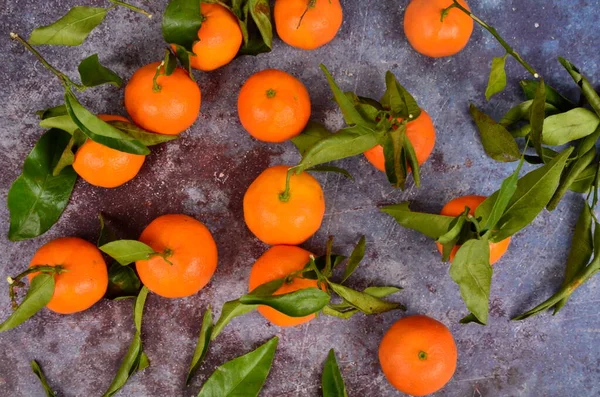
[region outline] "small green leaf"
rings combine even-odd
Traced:
[[[471,104],[470,109],[471,114],[478,128],[483,146],[487,154],[496,161],[505,162],[511,162],[516,161],[521,157],[521,153],[513,137],[502,125],[497,123],[490,117],[479,110],[475,105]]]
[[[397,287],[387,286],[380,286],[378,287],[367,287],[363,292],[369,295],[373,296],[377,298],[383,298],[401,291],[402,289]]]
[[[574,192],[583,194],[588,192],[592,186],[596,175],[598,166],[596,163],[592,163],[581,172],[573,181],[569,186],[569,189]]]
[[[576,108],[566,112],[550,116],[546,118],[543,125],[544,131],[543,143],[552,146],[559,146],[588,136],[594,133],[600,124],[600,119],[596,114],[585,108]]]
[[[559,93],[553,88],[545,84],[546,98],[546,103],[552,106],[557,109],[557,113],[562,112],[568,111],[575,107],[576,107],[574,103],[567,99]],[[535,80],[522,80],[520,84],[526,96],[529,100],[533,100],[538,89],[539,81]]]
[[[79,129],[79,128],[68,114],[58,115],[51,117],[47,117],[41,120],[39,123],[40,126],[45,129],[56,128],[67,132],[70,134],[72,134]]]
[[[381,211],[390,215],[395,218],[398,223],[404,227],[417,231],[427,236],[436,240],[449,231],[454,218],[449,216],[412,212],[409,208],[409,202],[404,202],[399,204],[386,206],[381,208]]]
[[[562,65],[569,73],[577,84],[590,105],[594,110],[596,114],[600,117],[600,95],[595,91],[593,86],[587,79],[584,75],[582,75],[578,68],[574,65],[565,59],[559,56],[559,61]]]
[[[332,91],[334,95],[334,98],[343,114],[345,120],[348,125],[354,125],[366,127],[371,127],[372,123],[365,119],[359,111],[355,107],[351,99],[349,99],[339,87],[330,73],[324,65],[320,64],[321,69],[325,75]],[[370,147],[376,146],[374,144]]]
[[[332,348],[329,352],[327,359],[324,366],[322,377],[322,385],[323,397],[348,397],[343,378],[338,365],[334,350]]]
[[[398,303],[384,301],[364,292],[360,292],[336,283],[328,282],[332,290],[341,297],[348,303],[365,314],[378,314],[398,309],[402,310],[406,310],[404,306]]]
[[[347,179],[354,180],[354,179],[350,173],[346,170],[342,168],[334,166],[318,165],[320,166],[315,166],[310,168],[305,171],[308,172],[327,172],[340,174],[347,178]]]
[[[242,32],[243,42],[239,52],[240,55],[258,55],[258,54],[271,51],[272,47],[273,29],[271,21],[271,9],[268,0],[249,0],[243,1],[237,0],[232,2],[232,11],[238,18]]]
[[[99,249],[114,259],[123,266],[125,266],[133,262],[144,260],[148,260],[151,256],[157,253],[149,246],[137,240],[116,240],[118,241],[113,241],[99,247]]]
[[[506,59],[508,54],[503,55],[505,56],[499,57],[493,57],[488,83],[485,94],[487,100],[489,101],[493,95],[501,92],[505,89],[507,82],[507,78],[505,68]]]
[[[51,118],[64,115],[68,115],[66,108],[67,107],[63,104],[64,105],[59,105],[54,107],[43,110],[37,111],[36,114],[40,119],[41,120],[48,119],[46,118]]]
[[[182,66],[188,73],[191,79],[195,81],[192,71],[191,61],[191,57],[196,55],[187,50],[183,47],[177,44],[173,44],[176,56]]]
[[[34,373],[38,378],[44,390],[47,397],[57,397],[57,395],[52,389],[48,383],[48,382],[43,372],[38,363],[34,360],[31,361],[31,366],[32,370]]]
[[[249,305],[266,305],[282,313],[291,317],[302,317],[319,312],[330,300],[329,294],[317,288],[307,288],[284,294],[268,296],[259,296],[252,294],[247,294],[238,299],[242,304]]]
[[[66,167],[70,166],[74,163],[75,157],[75,153],[79,147],[80,147],[86,142],[86,138],[81,131],[77,129],[73,133],[68,143],[60,157],[57,163],[54,167],[52,172],[52,176],[55,177],[59,175]]]
[[[378,102],[371,98],[361,97],[357,95],[353,92],[346,92],[345,94],[352,102],[355,108],[361,113],[362,117],[366,119],[375,124],[377,124],[377,119],[380,115],[381,111],[384,110],[382,105]]]
[[[123,80],[116,73],[100,64],[98,54],[94,54],[83,60],[80,64],[78,68],[82,84],[87,87],[92,87],[107,84],[111,84],[119,88],[123,85]]]
[[[404,155],[405,155],[407,164],[409,168],[410,172],[412,172],[413,179],[416,187],[420,187],[420,167],[417,156],[411,141],[408,139],[404,139],[403,145]]]
[[[512,108],[504,115],[499,123],[505,127],[508,127],[520,121],[525,121],[530,122],[531,108],[534,100],[528,100],[517,105]],[[555,114],[560,113],[560,110],[551,104],[545,103],[544,108],[546,117]],[[519,130],[518,135],[523,135],[519,137],[528,136],[529,130]],[[511,132],[514,138],[516,134]]]
[[[41,273],[33,278],[25,297],[18,307],[5,321],[0,324],[0,333],[7,331],[18,326],[26,321],[49,303],[53,296],[55,286],[54,275]]]
[[[307,125],[304,129],[301,134],[291,139],[292,143],[297,147],[302,157],[307,153],[307,151],[319,141],[333,134],[325,127],[325,126],[317,122],[309,121]]]
[[[130,266],[122,266],[117,262],[113,262],[109,269],[108,274],[109,283],[105,297],[108,299],[115,300],[136,297],[139,292],[141,287],[141,283],[135,271]]]
[[[558,188],[547,206],[548,210],[552,211],[556,208],[568,190],[582,173],[586,170],[586,168],[592,164],[596,157],[596,149],[594,146],[589,152],[580,157],[569,166],[568,166],[563,174]]]
[[[441,244],[443,248],[442,253],[443,261],[446,262],[449,260],[452,251],[459,241],[464,230],[464,227],[467,223],[467,217],[470,209],[466,207],[464,213],[454,219],[448,232],[441,236],[437,239],[437,243]]]
[[[392,72],[388,71],[386,73],[386,91],[381,100],[383,107],[392,111],[394,115],[408,121],[413,120],[419,117],[421,110],[415,99],[412,96],[398,81]]]
[[[342,284],[352,275],[359,265],[363,259],[365,254],[366,244],[366,240],[365,236],[361,236],[360,240],[354,248],[350,256],[346,265],[342,279],[340,283]]]
[[[492,275],[492,268],[489,262],[490,250],[488,240],[483,240],[471,239],[464,243],[458,251],[450,267],[450,275],[455,282],[459,285],[462,298],[470,312],[476,317],[479,322],[485,325],[488,319],[489,299]]]
[[[270,370],[278,343],[278,338],[274,337],[266,343],[255,350],[245,355],[241,356],[222,365],[209,377],[200,390],[198,397],[232,397],[236,396],[253,397],[257,397],[265,382]]]
[[[188,385],[191,379],[202,363],[208,351],[213,327],[212,311],[209,307],[204,314],[199,336],[198,340],[188,372],[186,383]]]
[[[400,127],[396,129],[391,129],[385,136],[382,141],[383,151],[384,149],[385,168],[387,179],[394,187],[404,189],[408,172],[407,165],[407,161],[404,149],[404,142],[407,140],[406,135],[406,124],[402,123]]]
[[[97,246],[100,247],[113,241],[117,240],[116,236],[113,230],[106,226],[104,217],[101,212],[98,217],[100,225],[100,230],[99,237],[97,242]]]
[[[538,155],[542,156],[542,143],[544,140],[544,129],[546,113],[545,112],[546,94],[544,80],[541,79],[538,86],[537,92],[530,109],[530,119],[531,131],[530,135],[532,143]]]
[[[199,40],[198,35],[203,19],[200,7],[200,1],[194,0],[170,0],[163,14],[162,29],[163,38],[167,43],[180,45],[188,51],[193,51],[193,45]]]
[[[242,304],[238,299],[233,301],[229,301],[224,304],[222,308],[220,316],[218,320],[213,329],[211,337],[211,341],[215,339],[229,323],[233,318],[249,313],[253,311],[257,308],[257,305],[246,305]]]
[[[52,129],[43,134],[25,160],[22,173],[11,186],[8,193],[7,204],[10,214],[10,226],[8,237],[10,241],[19,241],[36,237],[44,233],[57,222],[69,201],[77,176],[73,168],[65,168],[58,176],[53,176],[53,171],[61,155],[67,146],[71,137],[67,132],[56,129]]]
[[[120,121],[109,121],[108,124],[116,128],[130,137],[134,139],[142,144],[146,146],[152,146],[160,144],[166,142],[178,139],[179,137],[175,135],[171,135],[159,134],[146,131],[131,123]]]
[[[88,36],[105,18],[108,9],[82,6],[77,6],[70,9],[68,13],[52,24],[33,30],[29,39],[30,45],[50,45],[77,46],[82,44]]]

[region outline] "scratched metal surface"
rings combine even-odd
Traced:
[[[324,237],[335,234],[337,251],[347,252],[362,232],[368,237],[367,263],[353,277],[354,286],[365,286],[369,281],[405,287],[398,298],[408,306],[408,314],[425,313],[450,326],[460,350],[456,376],[437,396],[600,396],[600,316],[598,312],[600,281],[597,277],[579,290],[557,318],[546,314],[519,323],[508,319],[548,297],[560,283],[571,234],[580,206],[577,195],[569,194],[555,213],[544,213],[527,230],[514,237],[511,250],[495,268],[491,300],[491,321],[488,327],[458,325],[466,310],[431,241],[396,225],[392,219],[378,212],[376,206],[411,199],[420,210],[438,211],[444,202],[460,194],[491,194],[514,166],[501,166],[485,156],[466,111],[471,100],[497,116],[520,98],[516,79],[528,77],[510,60],[510,89],[486,105],[482,94],[491,57],[502,53],[498,45],[477,26],[468,48],[454,58],[431,60],[411,51],[402,33],[402,16],[407,1],[344,1],[345,21],[336,41],[311,53],[293,49],[276,39],[273,52],[256,58],[244,57],[211,74],[195,74],[203,92],[202,116],[180,140],[154,149],[137,179],[118,189],[105,190],[78,183],[65,214],[49,233],[29,242],[7,242],[8,213],[4,204],[0,208],[0,246],[4,256],[0,264],[1,277],[20,272],[40,245],[59,236],[97,237],[96,213],[103,210],[122,237],[135,238],[152,219],[164,213],[186,213],[204,221],[213,232],[220,251],[220,265],[210,285],[194,297],[172,301],[151,295],[147,302],[142,340],[153,365],[130,380],[119,396],[192,396],[217,365],[248,351],[275,334],[282,338],[263,396],[319,396],[321,367],[329,348],[336,348],[350,396],[399,396],[383,377],[377,362],[377,346],[386,329],[403,314],[398,312],[367,318],[359,315],[346,322],[325,316],[299,328],[283,329],[268,325],[258,314],[247,315],[231,324],[213,346],[204,365],[189,387],[183,385],[204,309],[209,303],[215,308],[244,292],[251,263],[267,248],[249,233],[242,220],[241,202],[244,189],[265,167],[299,160],[292,144],[272,145],[254,141],[242,130],[236,114],[237,91],[248,76],[270,66],[292,72],[308,86],[313,102],[313,118],[337,129],[343,123],[317,65],[326,62],[343,88],[376,98],[384,91],[383,72],[392,70],[433,117],[439,140],[431,160],[423,167],[423,187],[402,192],[389,188],[384,177],[360,157],[340,162],[356,177],[355,183],[333,175],[322,176],[328,209],[320,232],[304,246],[320,254]],[[101,302],[88,311],[67,317],[44,311],[19,328],[0,335],[0,396],[39,396],[43,393],[27,364],[37,358],[60,396],[99,396],[108,387],[133,334],[130,302]],[[0,1],[1,105],[0,193],[3,204],[10,184],[19,173],[23,160],[41,133],[34,112],[61,102],[60,85],[28,53],[7,38],[10,30],[26,35],[35,27],[52,22],[81,0],[4,0]],[[569,58],[597,82],[600,78],[600,59],[597,53],[599,1],[485,0],[472,4],[475,12],[493,23],[551,83],[575,97],[577,92],[556,60],[557,54]],[[79,48],[41,48],[51,62],[74,77],[78,61],[97,51],[102,62],[127,78],[139,67],[160,58],[163,46],[159,18],[151,20],[121,9],[110,13],[105,23]],[[81,97],[96,112],[123,114],[122,91],[101,87]],[[167,1],[139,1],[158,16]],[[9,312],[7,293],[0,294],[1,318]],[[105,6],[100,0],[82,2]]]

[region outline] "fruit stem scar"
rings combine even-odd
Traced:
[[[294,168],[290,168],[287,173],[286,176],[285,190],[279,195],[279,200],[285,203],[289,201],[290,197],[290,182],[293,171],[294,173]]]
[[[152,18],[152,14],[140,8],[124,2],[119,0],[108,0],[112,3],[116,5],[124,7],[144,15],[151,19]]]
[[[273,89],[268,89],[266,92],[266,94],[268,98],[272,98],[276,96],[276,91]]]
[[[442,23],[449,9],[456,8],[466,14],[495,37],[496,39],[506,51],[510,55],[517,61],[536,79],[541,76],[534,70],[534,68],[525,61],[499,34],[496,29],[489,25],[485,22],[476,16],[458,2],[458,0],[452,0],[453,4],[441,11]]]
[[[9,295],[11,302],[13,310],[16,310],[19,306],[16,300],[17,298],[17,293],[16,288],[20,288],[25,287],[25,283],[21,281],[21,279],[32,273],[57,274],[61,274],[67,271],[63,265],[49,266],[51,265],[36,265],[30,267],[18,275],[14,277],[6,277],[9,284]]]
[[[427,359],[427,353],[423,351],[419,351],[418,355],[419,359],[423,361]]]

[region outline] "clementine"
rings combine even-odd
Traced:
[[[212,235],[205,225],[193,218],[185,215],[171,215],[160,216],[150,223],[142,233],[139,240],[148,245],[156,252],[163,255],[136,262],[136,269],[143,284],[151,291],[161,296],[169,298],[178,298],[190,296],[198,292],[210,281],[217,267],[217,247]]]

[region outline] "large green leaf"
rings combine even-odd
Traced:
[[[100,64],[98,54],[94,54],[83,60],[78,67],[82,84],[87,87],[92,87],[107,84],[111,84],[120,88],[123,83],[122,79],[116,73]]]
[[[199,40],[198,35],[203,19],[200,6],[201,2],[197,0],[170,0],[163,14],[162,27],[162,32],[164,40],[170,44],[176,44],[191,52],[195,43]]]
[[[332,135],[331,131],[330,131],[323,125],[319,123],[313,121],[309,121],[307,125],[301,134],[291,139],[292,143],[297,147],[302,157],[304,157],[308,150],[318,142],[323,139],[328,137]]]
[[[240,297],[239,301],[243,304],[248,305],[265,305],[273,308],[282,313],[292,317],[302,317],[319,312],[330,300],[329,294],[317,288],[307,288],[280,295],[262,296],[251,293]]]
[[[600,124],[600,119],[596,114],[585,108],[576,108],[567,112],[554,115],[547,117],[543,124],[544,134],[543,139],[543,143],[552,146],[559,146],[588,136],[594,133]]]
[[[335,100],[340,108],[347,124],[367,127],[372,128],[372,123],[363,117],[363,116],[355,107],[353,101],[344,94],[335,81],[333,77],[325,66],[321,63],[320,67],[323,72],[324,73],[329,84]]]
[[[35,276],[32,280],[26,295],[15,311],[3,322],[0,325],[0,333],[7,331],[20,325],[34,315],[49,303],[53,296],[55,285],[54,275],[42,273]]]
[[[513,137],[501,124],[497,123],[490,117],[479,110],[475,105],[471,104],[470,109],[471,114],[478,128],[483,146],[487,154],[496,161],[507,162],[517,161],[520,157],[521,153]]]
[[[33,30],[29,39],[29,43],[33,45],[53,45],[76,46],[80,45],[88,36],[105,18],[108,9],[83,6],[77,6],[70,9],[67,14],[52,24]]]
[[[44,233],[57,221],[68,204],[77,176],[72,168],[66,168],[58,176],[53,176],[53,170],[64,150],[68,144],[71,137],[68,133],[57,129],[52,129],[43,134],[25,160],[22,173],[12,185],[8,193],[7,204],[10,214],[10,227],[8,236],[11,241],[18,241],[36,237]]]
[[[149,259],[152,255],[156,253],[151,247],[137,240],[115,240],[99,247],[99,249],[114,259],[123,266],[125,266],[133,262]]]
[[[176,135],[171,135],[159,134],[146,131],[131,123],[120,121],[109,121],[108,124],[116,128],[130,137],[136,140],[142,144],[146,146],[152,146],[160,144],[166,142],[178,139],[179,137]]]
[[[322,385],[323,397],[348,397],[343,378],[333,349],[330,349],[327,359],[324,365],[322,377]]]
[[[390,215],[402,226],[419,232],[427,236],[436,240],[441,236],[448,232],[454,219],[453,217],[447,216],[414,212],[409,209],[409,202],[403,202],[403,203],[382,207],[381,211]]]

